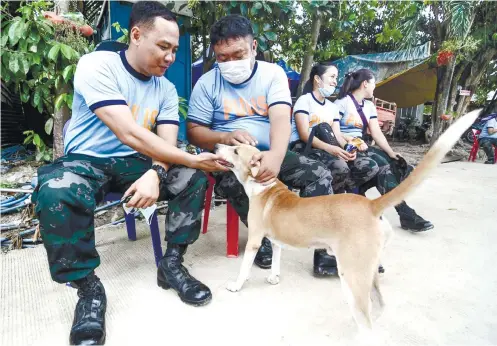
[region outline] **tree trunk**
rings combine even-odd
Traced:
[[[312,16],[311,37],[311,41],[307,47],[303,62],[302,68],[300,76],[300,80],[297,91],[297,99],[301,95],[305,84],[309,78],[309,76],[312,66],[314,53],[316,48],[320,30],[321,24],[321,16],[318,10],[316,9]]]
[[[455,66],[455,57],[452,57],[449,62],[447,66],[443,68],[442,73],[438,75],[439,81],[437,81],[436,102],[436,107],[434,107],[433,119],[434,123],[433,134],[431,140],[430,145],[433,145],[440,136],[443,131],[443,128],[441,116],[446,113],[447,109],[451,83],[454,72]]]
[[[478,57],[475,57],[474,62],[471,66],[469,77],[465,81],[464,85],[464,89],[469,90],[473,95],[475,91],[488,66],[492,60],[496,58],[497,53],[497,49],[493,48],[488,48],[490,49],[485,50],[483,54],[479,54]],[[470,104],[471,96],[461,96],[458,100],[455,111],[457,118],[465,113],[468,105]]]
[[[64,125],[70,117],[71,113],[68,107],[64,105],[64,106],[54,112],[53,127],[53,158],[54,160],[64,155],[64,151],[63,130]],[[68,12],[70,7],[71,1],[59,0],[54,1],[55,6],[55,10],[57,14],[62,14]],[[68,92],[68,88],[64,84],[60,89],[56,91],[55,100],[60,95]]]

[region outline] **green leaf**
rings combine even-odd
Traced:
[[[246,3],[242,2],[240,5],[240,9],[241,15],[246,16],[247,14],[247,7]]]
[[[34,43],[30,45],[29,50],[30,52],[37,53],[38,49],[38,47],[36,43]]]
[[[66,98],[65,96],[65,101],[68,107],[68,108],[72,110],[73,96],[73,94],[67,94]]]
[[[253,6],[255,8],[258,10],[262,8],[263,6],[261,2],[255,2]]]
[[[20,67],[19,65],[18,56],[13,54],[10,58],[9,65],[9,69],[10,69],[13,74],[14,72],[14,74],[18,72]]]
[[[44,128],[46,133],[49,135],[51,134],[53,127],[53,119],[54,118],[50,117],[45,124],[45,126]]]
[[[263,4],[264,8],[268,13],[272,13],[272,9],[271,8],[268,4],[264,2]]]
[[[74,49],[67,45],[63,44],[61,44],[61,51],[64,56],[67,60],[70,60],[78,54],[74,51]]]
[[[35,107],[38,107],[40,105],[41,101],[41,94],[39,88],[36,88],[34,93],[33,96],[33,103]]]
[[[35,157],[36,161],[41,161],[42,157],[43,159],[44,153],[40,151],[39,151],[38,150]]]
[[[264,23],[263,31],[269,31],[271,29],[271,25],[267,23],[265,25]]]
[[[41,140],[40,136],[38,134],[34,134],[33,143],[38,147],[40,146],[42,141]]]
[[[24,22],[20,19],[15,21],[14,22],[9,28],[8,34],[9,36],[10,42],[12,46],[16,44],[19,40],[22,34],[22,29],[24,26]]]
[[[252,23],[252,26],[254,33],[255,36],[258,36],[259,34],[260,27],[259,24],[255,23]]]
[[[259,37],[258,39],[258,43],[260,48],[262,51],[266,51],[268,47],[267,48],[267,44],[266,41],[264,37]]]
[[[53,61],[56,62],[58,57],[59,52],[61,48],[60,44],[58,43],[51,48],[48,54],[48,58]]]
[[[31,30],[29,34],[29,38],[35,43],[38,43],[40,40],[40,36],[37,30]]]
[[[73,65],[69,65],[63,70],[62,75],[64,79],[65,82],[68,82],[69,79],[73,77],[73,71],[75,67],[75,65],[71,64]]]
[[[37,109],[40,114],[43,113],[43,102],[39,102],[41,103],[38,105]]]
[[[28,93],[21,93],[20,97],[22,102],[25,103],[29,102],[30,94]]]
[[[33,64],[40,64],[41,62],[41,58],[39,54],[33,54],[32,57]]]
[[[273,41],[273,42],[277,40],[277,35],[273,32],[265,32],[264,35],[268,40]]]
[[[256,6],[252,6],[250,10],[250,12],[252,16],[256,16],[258,13],[258,8],[257,10]]]
[[[55,80],[55,89],[58,90],[60,89],[61,84],[63,80],[64,79],[60,76],[56,76],[58,77]]]
[[[3,33],[1,40],[1,43],[2,47],[6,45],[8,41],[9,37],[8,34]]]
[[[20,58],[22,67],[22,71],[26,74],[28,73],[30,68],[30,64],[25,55],[24,55],[20,56]]]
[[[65,93],[63,93],[58,96],[55,101],[55,111],[59,110],[62,106],[64,101],[67,94]]]

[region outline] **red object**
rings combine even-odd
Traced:
[[[481,131],[477,130],[473,130],[474,138],[474,142],[469,155],[468,160],[474,162],[477,156],[479,149],[478,135],[479,135]],[[494,164],[497,163],[497,146],[494,146],[495,151],[494,154]]]
[[[446,114],[442,114],[441,117],[442,120],[449,120],[451,119],[451,115]]]
[[[232,205],[227,201],[227,257],[238,257],[239,253],[239,217]],[[215,181],[211,175],[208,175],[209,185],[206,194],[204,213],[203,222],[203,227],[202,232],[203,234],[207,233],[208,223]]]
[[[446,50],[442,51],[440,51],[437,56],[437,65],[440,66],[447,65],[452,57],[454,56],[453,52]]]
[[[80,25],[74,22],[64,18],[58,15],[53,12],[48,11],[44,11],[43,14],[44,18],[50,20],[53,24],[57,24],[68,23],[72,25],[73,29],[80,31],[81,34],[86,37],[92,35],[94,31],[93,30],[89,25]]]

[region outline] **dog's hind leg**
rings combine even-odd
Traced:
[[[248,280],[250,273],[251,268],[258,250],[261,244],[262,238],[262,233],[259,232],[255,235],[251,233],[249,228],[249,237],[246,245],[240,270],[237,280],[233,282],[229,282],[226,287],[228,291],[235,292],[240,291],[244,283]]]
[[[282,247],[276,243],[272,242],[272,252],[273,250],[272,260],[271,275],[267,278],[267,282],[273,285],[275,285],[279,283],[280,270],[281,262],[281,253]]]

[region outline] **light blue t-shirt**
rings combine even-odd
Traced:
[[[303,95],[298,99],[293,108],[292,127],[292,132],[290,142],[296,141],[300,139],[296,123],[296,115],[299,113],[306,116],[309,124],[309,132],[318,124],[326,122],[331,126],[335,118],[339,116],[338,107],[330,101],[326,99],[322,102],[315,98],[314,93],[310,92]]]
[[[334,103],[338,108],[339,114],[335,117],[334,121],[340,121],[340,131],[348,136],[362,138],[363,122],[355,106],[353,101],[349,95],[348,95],[341,99],[337,99]],[[370,119],[377,118],[377,111],[374,103],[368,100],[363,100],[361,107],[368,123]]]
[[[230,132],[236,130],[245,130],[257,139],[259,150],[268,150],[270,146],[270,123],[268,114],[269,108],[277,104],[288,104],[291,108],[291,97],[288,85],[288,80],[284,71],[280,66],[262,61],[256,61],[252,74],[248,80],[240,84],[233,84],[226,81],[221,75],[219,68],[217,67],[203,75],[198,81],[193,89],[189,104],[188,121],[207,127],[215,131],[224,132]]]
[[[178,107],[178,98],[175,86],[164,77],[147,77],[134,70],[127,62],[124,51],[119,53],[106,51],[97,51],[83,56],[79,61],[76,69],[74,81],[74,95],[72,107],[72,117],[64,140],[65,144],[65,154],[73,153],[89,155],[95,157],[121,157],[134,154],[136,151],[122,143],[110,129],[93,112],[98,108],[110,105],[128,105],[136,123],[145,128],[152,130],[156,125],[165,124],[179,124]]]
[[[484,126],[480,134],[479,138],[497,138],[497,132],[490,135],[488,132],[488,128],[492,128],[496,129],[497,127],[497,118],[492,118],[494,119],[489,120]]]

